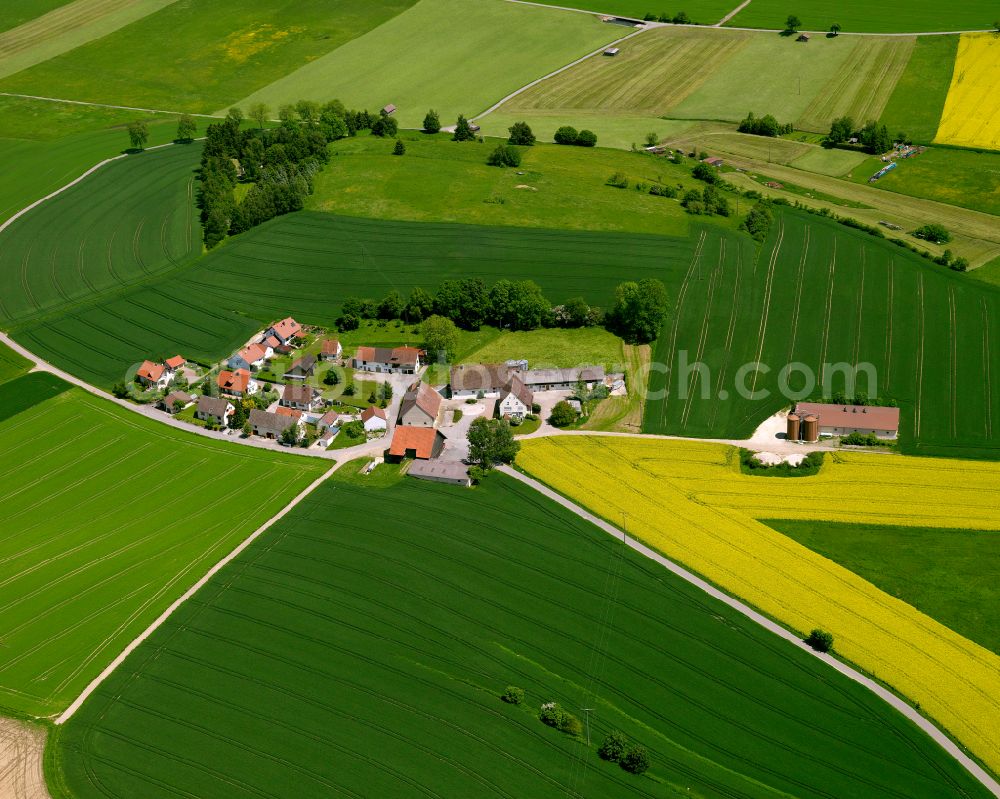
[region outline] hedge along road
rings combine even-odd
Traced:
[[[528,485],[614,537],[622,540],[632,549],[657,563],[795,646],[814,655],[845,676],[867,688],[919,727],[953,757],[977,780],[996,796],[1000,798],[1000,783],[969,757],[942,731],[903,700],[873,680],[829,654],[814,651],[794,634],[737,599],[729,595],[645,545],[629,537],[626,532],[595,516],[544,484],[508,466],[502,466],[501,471]]]

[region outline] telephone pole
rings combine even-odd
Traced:
[[[589,714],[595,709],[589,708],[582,708],[585,713],[587,742],[588,748],[591,744],[591,740],[589,721]]]

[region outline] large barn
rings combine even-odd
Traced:
[[[818,433],[839,436],[847,435],[851,433],[874,434],[880,438],[893,439],[897,437],[899,424],[899,409],[894,407],[851,405],[802,402],[796,404],[795,415],[804,420],[809,417],[816,417],[818,421]]]

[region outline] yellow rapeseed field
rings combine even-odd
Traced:
[[[524,440],[518,465],[594,512],[621,526],[624,515],[630,533],[796,630],[806,632],[818,626],[834,633],[837,651],[917,702],[994,770],[1000,772],[1000,658],[845,569],[762,524],[755,518],[793,518],[1000,530],[1000,464],[859,454],[834,454],[815,477],[783,479],[741,475],[736,449],[720,445],[636,438],[567,436]]]
[[[955,68],[935,141],[947,144],[1000,149],[1000,91],[997,84],[997,77],[1000,73],[1000,38],[991,33],[979,34],[963,34],[960,38]]]

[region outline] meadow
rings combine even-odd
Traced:
[[[798,399],[849,389],[835,363],[872,364],[875,384],[861,373],[855,389],[875,398],[896,400],[901,407],[901,446],[909,453],[996,458],[999,450],[1000,354],[995,344],[1000,316],[1000,292],[930,264],[890,244],[816,216],[780,211],[762,248],[756,254],[743,239],[709,228],[703,232],[682,283],[669,286],[676,301],[673,319],[657,341],[652,360],[675,370],[652,372],[644,431],[711,437],[748,437],[763,419]],[[800,369],[784,373],[787,385],[782,389],[781,372],[795,362],[812,371],[812,384]],[[708,370],[683,372],[681,363],[705,363]],[[764,364],[764,370],[755,371],[737,370],[756,361]]]
[[[167,3],[160,1],[162,8],[108,34],[0,80],[0,90],[53,97],[170,110],[210,113],[326,54],[378,26],[413,5],[414,0],[367,0],[363,4],[345,0],[214,0],[182,0]],[[159,43],[170,41],[170,58],[165,60]]]
[[[602,327],[574,329],[543,329],[531,331],[495,331],[495,335],[475,348],[464,352],[458,360],[467,363],[498,363],[513,358],[529,360],[529,368],[563,368],[597,364],[604,365],[610,370],[620,371],[623,363],[622,340]]]
[[[728,0],[687,0],[679,5],[675,3],[672,7],[656,0],[572,0],[568,2],[561,0],[541,0],[542,4],[568,7],[591,11],[597,13],[619,15],[636,19],[641,19],[648,13],[672,15],[682,10],[686,12],[695,24],[714,24],[739,5]]]
[[[940,723],[995,772],[1000,764],[1000,743],[995,734],[995,720],[1000,712],[1000,658],[851,572],[756,520],[793,519],[1000,531],[1000,464],[851,453],[834,454],[815,477],[792,480],[740,474],[737,449],[720,445],[662,440],[564,436],[523,441],[517,465],[617,526],[625,518],[628,532],[797,632],[820,627],[833,633],[837,652],[917,703],[923,712]]]
[[[4,631],[4,646],[0,651],[0,706],[35,715],[48,715],[65,708],[117,653],[215,562],[281,508],[323,471],[323,463],[194,437],[133,414],[45,374],[31,374],[5,386],[16,386],[18,398],[31,398],[30,412],[7,416],[0,424],[0,472],[5,478],[0,495],[5,514],[0,549],[5,574],[0,584],[0,626]]]
[[[6,382],[20,376],[25,373],[30,369],[31,365],[29,361],[18,354],[4,344],[0,344],[0,383]]]
[[[592,149],[542,144],[520,149],[523,161],[518,169],[501,169],[485,164],[496,143],[456,143],[446,134],[431,136],[409,131],[401,136],[408,151],[402,158],[392,155],[392,144],[376,137],[362,136],[338,141],[331,146],[331,165],[315,178],[315,192],[306,200],[308,209],[353,216],[440,223],[452,222],[509,227],[553,228],[574,231],[614,231],[686,236],[691,219],[675,200],[651,196],[647,192],[624,191],[605,185],[609,176],[622,171],[634,183],[661,183],[693,188],[702,185],[690,176],[690,167],[635,153],[625,153],[600,147]],[[669,124],[650,122],[650,129],[665,129]],[[735,221],[716,218],[717,223],[735,227]],[[507,138],[509,124],[496,132]],[[645,131],[635,138],[642,143]]]
[[[202,148],[195,144],[171,146],[118,160],[99,169],[88,178],[29,212],[3,232],[4,245],[0,254],[0,326],[8,328],[87,302],[178,266],[201,252],[200,227],[195,206],[195,172]]]
[[[967,147],[979,147],[996,150],[1000,148],[1000,102],[996,90],[996,76],[1000,68],[1000,38],[994,33],[981,34],[965,34],[960,37],[954,71],[935,141],[942,143]]]
[[[861,0],[805,0],[792,9],[779,0],[754,0],[727,24],[734,26],[759,27],[773,29],[782,29],[790,10],[801,18],[803,31],[827,31],[832,24],[839,23],[845,31],[884,33],[906,33],[928,31],[988,30],[996,13],[995,5],[985,0],[973,0],[952,4],[923,3],[917,4],[903,0],[889,0],[876,4]]]
[[[993,531],[891,526],[810,521],[762,519],[765,524],[864,578],[883,591],[913,606],[969,639],[1000,655],[1000,598],[995,574],[1000,573],[1000,533]]]
[[[623,150],[644,146],[646,135],[651,132],[662,138],[684,131],[697,123],[686,120],[668,120],[658,117],[623,114],[604,114],[598,111],[528,110],[508,110],[506,104],[498,110],[477,118],[483,135],[491,137],[507,137],[510,126],[519,121],[527,121],[540,142],[552,142],[557,129],[565,125],[593,131],[598,138],[600,148],[615,148]]]
[[[251,93],[240,104],[262,101],[274,106],[304,97],[322,102],[337,97],[350,107],[378,109],[390,103],[396,105],[400,125],[419,128],[428,109],[436,108],[444,125],[454,124],[458,114],[474,116],[512,91],[630,32],[618,26],[605,24],[596,17],[510,3],[500,0],[421,0],[415,6],[376,29]]]
[[[874,696],[523,485],[497,474],[474,491],[397,478],[392,466],[380,465],[372,478],[338,474],[321,486],[181,608],[108,679],[58,734],[53,757],[63,783],[78,799],[174,795],[226,797],[427,796],[739,796],[751,799],[827,796],[988,796],[943,751]],[[598,759],[595,748],[611,728],[648,747],[653,766],[640,778]],[[555,700],[578,715],[588,706],[592,740],[547,728],[537,718],[539,704]],[[524,705],[505,704],[498,698],[508,684],[524,688]]]
[[[72,0],[25,0],[15,5],[5,6],[0,12],[0,31],[5,31],[19,26],[30,20],[41,16],[71,1]]]
[[[881,119],[893,134],[900,131],[905,132],[916,142],[926,144],[934,140],[951,82],[956,58],[959,36],[924,36],[917,39],[908,64],[884,108]]]

